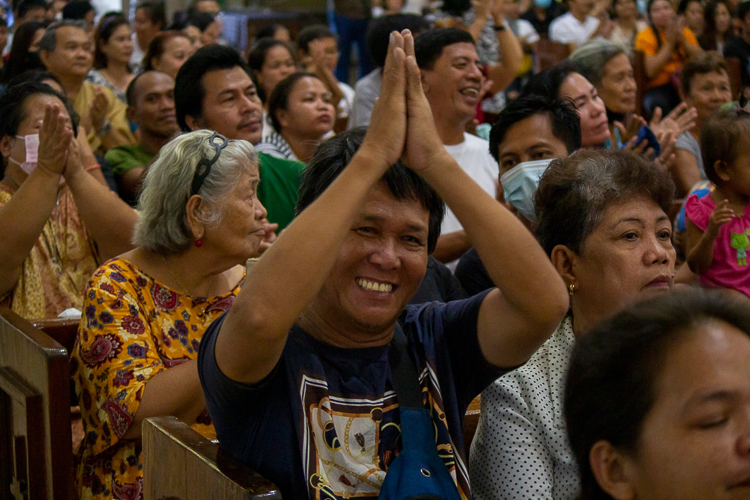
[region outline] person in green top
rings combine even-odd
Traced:
[[[256,86],[250,76],[251,72],[238,52],[234,48],[218,45],[210,45],[197,50],[181,67],[176,79],[175,102],[178,125],[186,132],[205,128],[214,130],[230,139],[244,139],[255,145],[261,142],[263,110]],[[301,175],[305,167],[304,163],[280,159],[259,152],[259,172],[261,181],[256,195],[268,211],[268,236],[272,239],[271,230],[282,231],[294,218]]]
[[[110,164],[115,175],[120,196],[131,205],[135,204],[142,180],[146,171],[162,147],[172,139],[179,130],[175,116],[174,93],[175,82],[169,75],[156,71],[147,71],[136,76],[129,85],[126,92],[128,107],[127,112],[129,120],[138,125],[140,132],[140,143],[133,145],[120,145],[109,150],[105,157]]]

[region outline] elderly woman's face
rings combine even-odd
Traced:
[[[257,167],[253,167],[251,171],[242,175],[236,187],[229,196],[224,207],[224,217],[218,227],[206,229],[203,248],[210,252],[214,252],[218,259],[229,261],[239,264],[244,264],[248,258],[256,254],[264,237],[264,225],[263,221],[268,213],[257,197],[257,189],[260,180]]]
[[[604,67],[604,71],[601,82],[598,88],[599,95],[605,104],[607,109],[613,112],[622,114],[635,111],[636,103],[636,83],[632,66],[628,57],[624,54],[619,54],[608,61]]]
[[[655,402],[644,421],[635,456],[626,458],[632,498],[700,500],[750,499],[750,371],[750,338],[740,330],[721,321],[696,327],[668,351],[654,389]]]
[[[666,214],[656,203],[646,196],[636,196],[620,203],[615,202],[606,207],[599,222],[585,241],[580,255],[574,261],[572,270],[575,277],[575,293],[573,297],[574,319],[579,312],[584,316],[579,320],[588,325],[615,312],[623,306],[645,294],[662,292],[671,289],[676,254],[671,242],[671,224]]]
[[[606,108],[595,87],[584,77],[578,73],[570,73],[563,81],[559,90],[559,97],[567,97],[573,102],[580,116],[582,147],[592,147],[603,143],[610,138]]]

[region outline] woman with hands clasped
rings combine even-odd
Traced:
[[[568,302],[563,283],[528,229],[484,191],[457,165],[442,145],[421,82],[410,32],[392,32],[381,92],[364,139],[362,128],[342,133],[322,143],[308,165],[300,190],[299,214],[253,268],[229,312],[210,326],[203,338],[198,361],[206,401],[222,447],[279,486],[285,499],[314,497],[322,491],[336,498],[378,494],[401,445],[401,415],[388,361],[391,338],[402,338],[421,376],[425,405],[431,412],[430,432],[436,432],[435,448],[462,497],[471,498],[462,433],[463,416],[470,401],[503,372],[525,362],[550,335],[566,311]],[[436,244],[443,211],[442,196],[466,229],[497,287],[470,299],[417,306],[407,305],[424,276],[429,254]],[[333,447],[328,443],[352,443]]]
[[[55,317],[67,308],[82,308],[84,289],[100,258],[106,259],[131,248],[130,237],[138,215],[115,195],[86,171],[82,164],[80,146],[74,137],[78,125],[71,120],[72,112],[65,97],[44,83],[30,82],[9,88],[0,100],[0,113],[4,118],[0,126],[0,151],[7,162],[4,178],[0,182],[0,250],[0,304],[27,318]]]

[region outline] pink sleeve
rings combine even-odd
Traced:
[[[709,193],[701,199],[695,194],[688,196],[686,204],[686,218],[702,231],[705,231],[708,225],[709,219],[714,207]]]

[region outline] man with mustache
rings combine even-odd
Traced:
[[[201,129],[212,129],[230,139],[243,139],[255,145],[261,142],[263,109],[255,84],[250,76],[250,70],[237,51],[233,48],[219,45],[211,45],[199,49],[183,64],[176,78],[175,97],[177,121],[181,129],[186,132]],[[277,158],[259,152],[259,171],[262,181],[258,189],[258,197],[268,212],[268,220],[281,230],[294,218],[300,176],[305,164]]]
[[[143,178],[148,168],[163,146],[172,139],[179,130],[176,121],[174,99],[174,80],[167,74],[156,71],[147,71],[136,76],[129,85],[126,92],[128,118],[140,128],[140,142],[135,145],[128,144],[115,147],[108,151],[105,157],[115,173],[120,195],[129,203],[134,204]]]
[[[478,104],[482,99],[484,79],[473,38],[468,32],[453,28],[438,28],[427,31],[415,39],[416,60],[420,68],[423,88],[430,105],[438,133],[447,151],[464,171],[488,193],[494,197],[496,193],[496,180],[499,174],[497,162],[490,155],[488,142],[465,131],[467,124],[475,117]],[[463,255],[472,244],[458,219],[448,207],[441,228],[441,234],[433,257],[445,263],[451,263]]]

